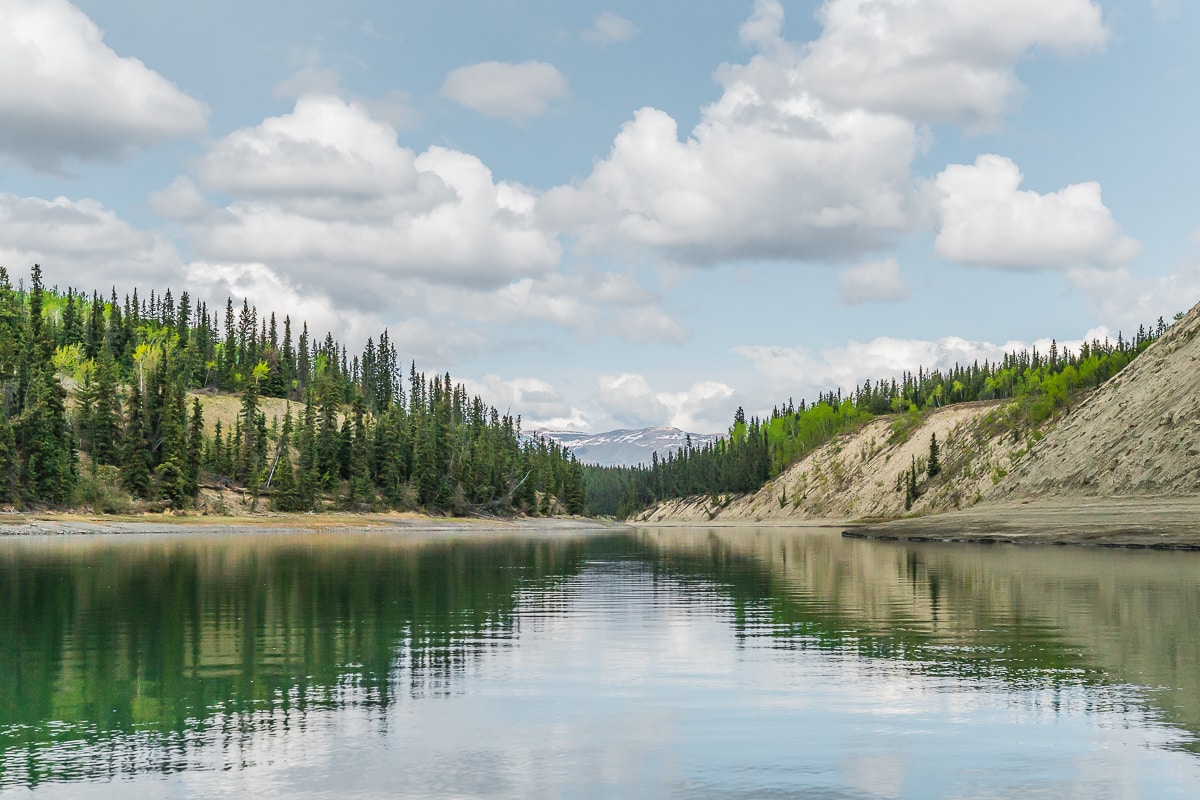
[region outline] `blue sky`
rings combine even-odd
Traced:
[[[464,380],[490,402],[523,415],[527,425],[584,430],[669,423],[700,432],[722,431],[739,404],[755,414],[781,401],[912,369],[994,357],[1007,347],[1108,334],[1187,309],[1200,299],[1200,159],[1197,155],[1200,8],[1180,0],[867,0],[619,3],[477,2],[177,2],[173,0],[0,0],[0,262],[17,276],[39,261],[50,283],[85,288],[182,288],[223,306],[227,293],[329,329],[355,349],[386,326],[406,359]]]

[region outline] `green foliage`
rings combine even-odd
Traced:
[[[602,468],[585,467],[587,514],[625,518],[658,501],[697,495],[719,496],[754,491],[817,447],[866,423],[873,415],[892,414],[889,444],[902,444],[921,423],[922,410],[949,404],[985,400],[1010,399],[1012,403],[988,415],[984,424],[992,435],[1010,431],[1019,442],[1023,431],[1034,429],[1068,410],[1081,393],[1099,385],[1118,372],[1168,329],[1161,318],[1156,326],[1142,326],[1133,340],[1085,342],[1078,352],[1061,350],[1053,340],[1048,355],[1034,349],[1006,354],[1001,361],[956,365],[951,370],[906,372],[897,379],[866,381],[846,398],[840,392],[821,395],[816,403],[776,407],[767,419],[748,418],[740,407],[726,437],[702,448],[687,446],[663,457],[656,453],[650,466]],[[932,478],[941,469],[940,456],[933,441],[925,472]]]

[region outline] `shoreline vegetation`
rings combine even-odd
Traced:
[[[655,455],[649,467],[583,467],[564,445],[521,432],[521,419],[484,404],[445,374],[428,377],[411,366],[404,382],[396,347],[385,331],[355,356],[327,334],[322,344],[304,326],[297,341],[290,318],[261,315],[244,301],[239,315],[230,298],[222,315],[170,293],[109,298],[43,287],[40,266],[33,265],[28,289],[0,267],[0,534],[245,528],[257,530],[562,528],[618,525],[778,525],[836,527],[854,521],[846,535],[915,541],[1048,542],[1190,548],[1200,543],[1200,404],[1200,306],[1117,339],[1008,353],[1001,359],[865,382],[848,394],[829,392],[811,404],[790,399],[761,419],[738,410],[727,435],[710,444]]]
[[[579,516],[585,508],[582,466],[562,445],[521,431],[521,418],[487,405],[446,374],[425,375],[411,361],[406,382],[398,352],[386,329],[355,355],[327,333],[322,342],[301,322],[297,338],[291,317],[261,314],[244,299],[239,313],[230,297],[222,315],[182,293],[177,303],[170,290],[140,298],[137,289],[123,298],[44,287],[40,265],[33,265],[28,283],[13,284],[0,266],[0,508],[78,510],[104,514],[176,510],[225,515],[251,512],[418,511],[434,516]]]

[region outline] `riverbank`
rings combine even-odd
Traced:
[[[153,514],[108,516],[58,513],[10,513],[0,513],[0,536],[87,534],[218,533],[236,531],[267,533],[306,532],[387,532],[391,531],[432,532],[477,532],[551,530],[597,530],[624,526],[616,522],[578,517],[529,518],[473,517],[435,517],[412,513],[379,513],[269,514],[228,516]]]
[[[1089,497],[1051,498],[980,505],[966,510],[874,523],[853,523],[845,527],[844,536],[869,539],[913,541],[1070,545],[1129,548],[1200,550],[1200,496],[1180,497]]]

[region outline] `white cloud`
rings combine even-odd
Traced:
[[[103,42],[103,33],[86,15],[65,0],[8,0],[0,5],[0,103],[0,152],[38,171],[61,172],[69,159],[120,159],[139,149],[170,139],[200,133],[207,128],[208,108],[135,58],[119,56]]]
[[[307,322],[310,336],[319,339],[328,331],[353,351],[362,346],[368,338],[377,338],[380,332],[387,329],[402,361],[416,360],[417,364],[442,369],[466,356],[481,353],[488,344],[483,336],[453,321],[413,317],[397,320],[359,310],[350,313],[319,289],[307,289],[262,263],[221,263],[197,261],[188,265],[185,282],[192,296],[206,300],[212,308],[223,308],[227,298],[233,298],[236,304],[245,297],[265,315],[275,311],[281,322],[284,314],[292,317],[294,335],[298,336],[303,323]]]
[[[628,40],[638,33],[639,29],[629,20],[611,11],[603,11],[596,18],[591,28],[582,32],[580,36],[584,41],[603,46],[623,42]]]
[[[994,124],[1022,88],[1013,71],[1022,57],[1034,47],[1069,55],[1103,47],[1109,37],[1099,6],[1090,0],[1008,0],[999,3],[990,0],[828,0],[818,13],[824,29],[821,38],[813,44],[803,65],[804,77],[827,99],[844,108],[862,107],[898,113],[917,121],[954,121],[974,126]],[[760,0],[759,5],[777,6],[776,0]]]
[[[465,318],[476,322],[510,325],[534,322],[550,323],[589,339],[604,334],[640,343],[681,341],[687,334],[680,323],[660,306],[661,298],[624,273],[584,271],[577,274],[552,273],[539,278],[521,278],[497,289],[475,290],[460,286],[409,285],[404,296],[393,299],[407,307],[420,307],[429,313]]]
[[[851,266],[841,272],[838,277],[837,290],[843,304],[852,305],[875,303],[903,302],[909,299],[910,292],[902,277],[899,265],[895,258],[887,258],[883,260],[867,262]]]
[[[615,242],[650,247],[687,263],[707,264],[744,258],[805,259],[854,253],[875,247],[909,226],[910,164],[917,140],[912,126],[898,118],[859,112],[830,114],[817,103],[775,103],[764,99],[754,86],[731,84],[721,102],[704,110],[704,118],[685,142],[679,141],[675,120],[662,111],[644,107],[622,128],[610,153],[581,184],[550,189],[537,207],[546,225],[576,233],[587,247],[608,248]]]
[[[645,427],[666,425],[697,433],[725,432],[732,419],[735,402],[733,389],[723,383],[712,381],[699,381],[682,392],[656,391],[642,374],[626,373],[617,376],[603,375],[597,378],[598,388],[590,400],[598,408],[597,421],[602,421],[604,427]]]
[[[394,128],[372,117],[365,105],[328,96],[300,97],[293,112],[235,132],[215,144],[199,164],[198,175],[205,187],[233,194],[236,199],[221,213],[191,227],[191,241],[202,260],[223,263],[265,263],[310,290],[318,286],[339,301],[370,309],[382,307],[412,279],[495,289],[521,277],[550,273],[560,260],[558,240],[533,227],[534,194],[520,185],[495,181],[490,171],[473,155],[435,146],[418,155],[398,145]]]
[[[414,152],[398,145],[396,129],[371,117],[363,104],[347,102],[333,95],[309,95],[298,98],[291,113],[267,119],[257,126],[237,130],[216,143],[200,162],[198,174],[205,185],[222,191],[255,197],[299,198],[296,204],[303,206],[315,198],[366,199],[385,197],[406,198],[406,204],[424,211],[439,198],[409,199],[420,192]]]
[[[42,264],[46,285],[73,286],[86,291],[113,286],[164,288],[178,284],[183,263],[174,245],[162,236],[138,230],[96,200],[59,197],[53,200],[0,193],[0,263],[7,267],[14,279],[35,263]]]
[[[1200,299],[1200,263],[1194,263],[1178,269],[1169,275],[1153,277],[1135,275],[1124,269],[1110,270],[1081,269],[1069,271],[1067,278],[1077,292],[1083,295],[1092,312],[1108,327],[1130,333],[1136,330],[1139,325],[1153,323],[1161,316],[1170,322],[1175,313],[1189,311]]]
[[[522,430],[527,433],[536,430],[559,430],[586,431],[592,429],[592,421],[585,412],[572,406],[564,400],[556,388],[547,382],[538,378],[520,377],[506,380],[495,374],[489,374],[480,379],[465,379],[464,384],[472,395],[478,395],[501,412],[522,416]]]
[[[468,65],[454,70],[447,75],[441,89],[442,95],[455,102],[485,115],[520,121],[539,116],[546,112],[551,103],[567,98],[569,94],[566,78],[552,64],[531,61],[520,64],[493,61]]]
[[[1108,35],[1096,6],[1086,0],[1017,0],[1012,4],[978,0],[829,0],[821,10],[822,36],[806,46],[782,38],[783,8],[777,0],[758,0],[753,14],[741,29],[742,40],[758,50],[747,64],[721,66],[715,74],[723,89],[720,99],[703,109],[699,123],[681,140],[676,121],[662,110],[642,108],[621,129],[608,156],[583,180],[547,191],[537,211],[548,228],[574,233],[587,248],[646,247],[684,263],[701,265],[746,259],[801,261],[852,258],[880,248],[914,227],[919,217],[910,165],[928,139],[927,121],[945,119],[979,124],[1001,113],[1018,85],[1012,70],[1031,47],[1071,52],[1101,46]]]
[[[168,219],[185,221],[198,220],[213,212],[212,207],[191,179],[186,176],[179,176],[164,189],[151,193],[148,199],[150,206],[155,212]]]
[[[866,380],[899,378],[905,371],[916,373],[918,368],[943,370],[979,362],[1001,360],[1006,353],[1036,348],[1043,353],[1049,352],[1051,338],[1025,342],[1013,340],[1000,344],[950,336],[935,340],[921,340],[890,337],[879,337],[867,342],[848,341],[844,346],[828,348],[817,353],[804,346],[742,346],[734,349],[768,379],[771,391],[784,392],[797,399],[813,399],[820,393],[840,389],[849,393]],[[1107,329],[1093,329],[1077,340],[1061,339],[1057,342],[1059,349],[1068,347],[1076,351],[1082,341],[1108,336]]]
[[[1082,266],[1114,268],[1131,261],[1142,249],[1136,240],[1121,235],[1120,228],[1102,201],[1099,183],[1091,182],[1070,185],[1059,191],[1047,194],[1018,190],[1023,177],[1017,166],[1007,158],[989,154],[980,156],[973,165],[949,165],[934,181],[939,192],[941,221],[934,249],[941,257],[961,263],[1021,270],[1058,269]]]

